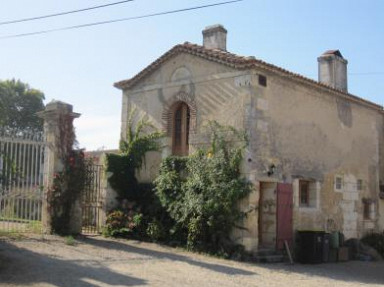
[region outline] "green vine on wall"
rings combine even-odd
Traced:
[[[112,176],[108,179],[111,186],[117,193],[120,200],[126,199],[131,200],[136,200],[140,195],[141,190],[135,172],[140,170],[144,164],[146,153],[152,151],[159,151],[161,147],[160,144],[160,139],[164,137],[164,134],[158,131],[146,117],[141,117],[136,123],[137,113],[134,109],[129,112],[127,124],[126,139],[122,139],[120,143],[120,154],[107,154],[107,171],[112,173]]]
[[[107,217],[105,234],[112,236],[120,236],[144,240],[148,239],[155,240],[159,240],[165,237],[163,225],[167,223],[170,219],[154,193],[152,184],[145,183],[140,183],[136,177],[136,173],[145,165],[145,157],[147,152],[154,151],[160,151],[161,147],[160,140],[164,137],[163,133],[159,132],[145,116],[139,117],[136,110],[132,109],[129,114],[125,139],[121,140],[119,154],[106,154],[107,170],[111,175],[108,180],[110,185],[117,193],[120,204],[117,210],[110,212]]]

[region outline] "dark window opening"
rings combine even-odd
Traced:
[[[371,203],[367,202],[363,202],[363,211],[364,219],[368,220],[371,219]]]
[[[267,80],[266,76],[262,75],[259,75],[258,79],[259,83],[259,85],[266,87],[267,85]]]
[[[176,108],[174,112],[173,119],[172,147],[172,152],[174,155],[183,156],[188,155],[189,145],[189,139],[190,117],[190,111],[188,105],[184,103],[180,103]]]
[[[363,216],[364,220],[373,220],[375,215],[375,205],[373,200],[364,198],[363,201]]]
[[[335,184],[335,189],[337,190],[341,190],[342,188],[342,178],[340,177],[336,177]]]
[[[300,206],[309,206],[309,182],[307,181],[300,180],[299,183],[299,194]]]

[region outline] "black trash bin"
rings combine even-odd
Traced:
[[[306,264],[311,263],[311,264],[324,262],[325,258],[328,257],[328,254],[325,254],[324,242],[325,232],[323,231],[298,231],[299,256],[299,262]],[[328,240],[328,247],[329,245],[329,238]]]
[[[329,262],[329,258],[330,246],[331,237],[330,233],[324,233],[323,246],[323,262]]]

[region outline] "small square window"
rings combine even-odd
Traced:
[[[363,190],[363,181],[360,179],[358,179],[357,182],[357,190],[359,191]]]
[[[258,79],[259,83],[259,85],[266,87],[267,85],[267,80],[266,76],[262,75],[259,75]]]
[[[342,188],[342,178],[340,177],[336,177],[335,180],[335,189],[337,190],[341,190]]]

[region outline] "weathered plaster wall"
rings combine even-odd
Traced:
[[[377,228],[378,213],[370,222],[363,220],[363,198],[370,198],[378,205],[379,179],[379,139],[381,135],[381,114],[376,110],[361,105],[320,90],[300,85],[289,79],[271,74],[267,75],[268,86],[264,88],[259,87],[246,105],[246,109],[252,118],[247,122],[251,134],[250,159],[246,169],[256,177],[262,179],[272,163],[278,168],[273,177],[280,181],[294,183],[294,229],[327,229],[330,224],[345,233],[346,237],[360,236],[367,230]],[[317,184],[319,205],[309,208],[298,208],[298,184],[295,179],[309,179]],[[334,182],[336,176],[343,178],[343,187],[341,191],[335,191]],[[363,190],[357,191],[357,179],[363,179]]]
[[[240,129],[244,128],[244,121],[243,100],[246,96],[250,97],[251,92],[248,81],[251,79],[247,72],[240,72],[220,64],[210,62],[185,54],[181,54],[168,61],[150,75],[135,86],[123,94],[122,117],[122,136],[125,136],[127,117],[128,111],[133,108],[138,109],[138,117],[144,114],[152,121],[157,128],[166,132],[168,119],[164,118],[164,112],[166,108],[179,101],[184,101],[196,108],[196,116],[193,120],[190,136],[190,150],[209,142],[209,138],[204,129],[210,120],[215,120],[222,124],[230,125]],[[140,174],[141,181],[148,181],[154,178],[157,172],[161,158],[171,154],[171,138],[169,134],[164,140],[165,147],[163,154],[153,153],[147,156],[146,166]]]
[[[378,119],[379,135],[379,178],[380,198],[378,208],[379,215],[381,215],[378,220],[379,228],[384,231],[384,113],[383,111],[382,116],[382,117]]]

